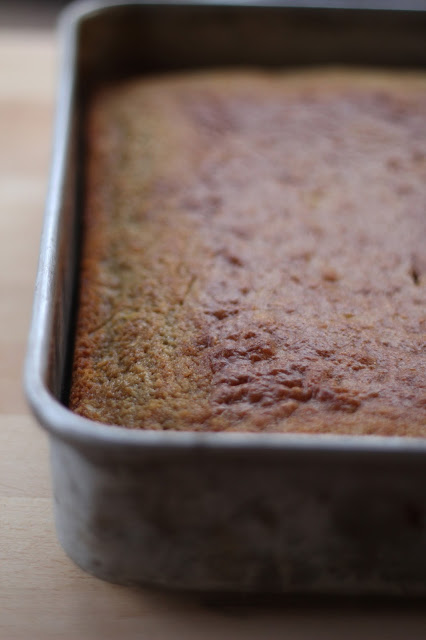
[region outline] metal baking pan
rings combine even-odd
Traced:
[[[101,578],[122,583],[145,583],[190,590],[308,594],[325,593],[418,595],[426,592],[426,439],[306,435],[137,431],[101,425],[73,414],[66,407],[69,365],[72,352],[75,299],[84,159],[81,130],[87,96],[98,83],[133,73],[212,66],[344,64],[415,67],[426,67],[426,13],[422,2],[381,2],[248,2],[106,3],[94,2],[76,4],[64,12],[61,25],[63,47],[53,158],[25,374],[26,391],[31,407],[50,438],[57,532],[64,549],[77,564]]]

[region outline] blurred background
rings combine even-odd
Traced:
[[[64,5],[70,3],[65,0],[3,0],[0,4],[0,29],[15,28],[34,28],[41,29],[50,28],[55,25],[58,13]]]
[[[17,27],[46,28],[53,27],[56,22],[57,16],[60,11],[66,4],[70,4],[70,0],[3,0],[0,3],[0,29]],[[386,0],[386,4],[406,8],[410,5],[417,4],[417,7],[426,7],[426,0]],[[310,4],[305,0],[293,0],[293,4]],[[359,6],[371,4],[368,0],[358,0]],[[341,0],[341,4],[352,4],[351,0]],[[382,0],[375,0],[376,4],[380,5]],[[334,0],[328,0],[332,5]]]

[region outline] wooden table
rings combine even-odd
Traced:
[[[52,518],[47,439],[29,414],[21,389],[22,368],[29,322],[42,216],[47,179],[52,127],[55,58],[56,47],[53,33],[46,31],[0,31],[0,288],[1,292],[0,321],[0,640],[30,639],[34,640],[140,638],[150,640],[180,639],[185,640],[233,639],[350,640],[357,638],[416,640],[426,637],[426,612],[420,603],[297,602],[285,600],[262,602],[203,602],[187,596],[172,595],[146,589],[126,588],[105,583],[85,574],[66,557],[56,541]]]

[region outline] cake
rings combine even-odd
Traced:
[[[334,69],[295,71],[246,70],[210,71],[135,78],[100,89],[90,104],[87,127],[87,176],[77,324],[69,406],[73,411],[95,421],[136,429],[360,434],[426,436],[426,78],[422,73]]]

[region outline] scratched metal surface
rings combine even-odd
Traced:
[[[25,376],[28,399],[37,418],[50,435],[57,532],[64,549],[81,567],[107,580],[124,583],[149,583],[177,589],[274,593],[423,594],[426,590],[426,441],[399,438],[160,432],[133,431],[96,424],[71,413],[65,406],[78,272],[79,216],[81,209],[81,156],[80,129],[86,98],[96,84],[136,72],[237,64],[290,65],[335,63],[401,66],[426,66],[424,39],[426,20],[420,2],[404,3],[404,10],[385,10],[382,3],[371,3],[307,2],[303,9],[286,2],[226,5],[218,3],[128,3],[118,5],[90,1],[69,8],[62,19],[62,68],[59,83],[55,142]]]

